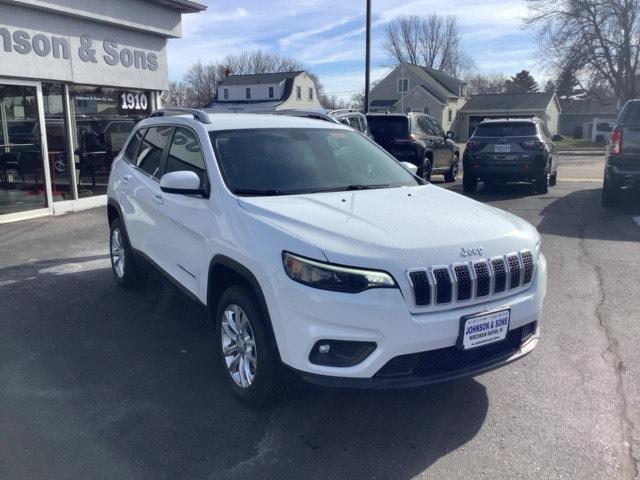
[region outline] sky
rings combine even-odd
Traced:
[[[365,24],[366,0],[200,0],[209,7],[205,12],[185,15],[183,19],[183,38],[170,40],[168,50],[169,72],[171,80],[180,80],[191,65],[199,61],[220,61],[227,55],[258,49],[294,57],[319,76],[327,94],[334,94],[347,100],[353,93],[364,90]],[[400,15],[457,14],[464,49],[473,60],[478,71],[486,73],[501,73],[510,76],[524,69],[529,70],[541,86],[547,78],[539,58],[535,31],[523,28],[522,21],[527,12],[525,0],[372,0],[372,31],[371,74],[372,82],[389,72],[392,61],[382,47],[385,25]]]

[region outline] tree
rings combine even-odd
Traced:
[[[534,93],[538,91],[538,84],[527,70],[523,70],[504,82],[504,89],[505,93]]]
[[[544,89],[544,92],[548,93],[557,91],[556,90],[556,85],[554,81],[550,79],[546,82]]]
[[[410,63],[424,66],[444,71],[454,76],[458,76],[464,71],[469,69],[473,62],[464,52],[461,42],[461,37],[458,27],[458,21],[455,15],[444,16],[437,14],[431,14],[425,18],[414,15],[400,17],[388,23],[385,29],[385,39],[382,47],[396,63]]]
[[[556,90],[559,97],[568,97],[572,95],[576,92],[576,87],[579,87],[580,84],[576,77],[574,72],[571,66],[566,66],[561,69],[555,82]]]
[[[548,63],[557,68],[570,65],[576,74],[584,74],[592,80],[606,82],[620,102],[637,96],[639,92],[637,80],[640,52],[640,0],[528,0],[529,13],[526,24],[540,28],[540,43]]]
[[[169,89],[163,93],[163,101],[170,106],[181,107],[187,107],[191,106],[189,103],[189,98],[191,95],[187,85],[181,81],[171,81],[169,84]]]
[[[480,73],[467,75],[464,79],[467,84],[468,89],[471,94],[491,94],[502,93],[504,89],[504,85],[506,78],[503,74],[499,73],[484,74]]]

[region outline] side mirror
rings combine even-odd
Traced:
[[[446,138],[452,140],[453,140],[455,136],[455,132],[451,131],[447,131],[446,134]]]
[[[207,192],[201,187],[201,182],[199,177],[194,171],[176,171],[164,174],[160,181],[160,187],[163,192],[168,193],[191,195],[196,195],[207,196]]]
[[[399,163],[403,164],[401,165],[404,167],[411,173],[414,175],[416,175],[418,170],[417,166],[409,162],[406,162],[404,161]]]

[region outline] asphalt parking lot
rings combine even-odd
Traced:
[[[546,195],[533,195],[527,185],[503,186],[473,194],[476,199],[520,215],[538,227],[549,264],[549,290],[542,322],[542,340],[536,351],[515,364],[478,377],[414,390],[372,392],[293,388],[282,402],[269,408],[251,409],[236,402],[213,363],[211,332],[200,309],[174,288],[154,281],[137,291],[121,291],[112,279],[107,256],[108,233],[105,209],[0,226],[0,479],[238,478],[375,479],[444,478],[532,478],[639,479],[640,451],[640,200],[630,197],[619,210],[607,211],[599,205],[601,160],[596,157],[562,159],[558,185]],[[461,192],[460,184],[446,187]]]

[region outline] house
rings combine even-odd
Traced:
[[[545,93],[486,94],[472,95],[460,110],[458,117],[457,133],[460,140],[465,141],[470,137],[477,126],[483,119],[498,118],[524,118],[537,117],[545,121],[551,135],[558,134],[558,125],[561,106],[557,96],[554,92],[543,92]]]
[[[319,109],[321,106],[314,80],[304,71],[240,75],[230,75],[218,83],[216,99],[208,106],[215,112],[251,112],[270,111],[286,109]]]
[[[559,133],[566,136],[572,136],[578,138],[592,138],[594,131],[593,126],[602,123],[613,123],[617,117],[618,107],[614,101],[602,101],[596,98],[585,98],[583,99],[561,99],[560,102],[562,109],[560,116]]]
[[[452,130],[456,123],[456,116],[466,99],[466,83],[439,70],[408,63],[402,63],[377,84],[370,92],[369,112],[376,113],[408,112],[412,111],[425,113],[430,115],[440,122],[444,130]]]

